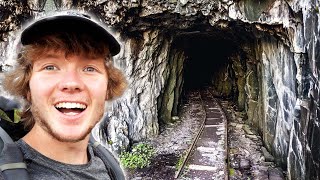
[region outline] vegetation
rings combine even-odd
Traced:
[[[235,174],[235,169],[231,168],[229,170],[229,174],[230,176],[234,176]]]
[[[19,123],[20,121],[19,110],[15,109],[11,110],[11,112],[9,112],[8,113],[4,111],[1,108],[0,110],[0,118],[7,121],[11,123]],[[13,117],[11,118],[10,119],[9,114],[10,113],[13,112]]]
[[[178,169],[182,166],[185,156],[186,153],[183,153],[180,157],[175,167],[177,171],[178,170],[180,170]]]
[[[155,153],[154,148],[150,145],[142,143],[140,143],[133,147],[131,152],[124,152],[120,154],[120,161],[124,168],[134,169],[143,168],[149,166],[153,157]]]
[[[111,144],[112,146],[113,142],[112,140],[108,140],[107,142],[110,146]]]

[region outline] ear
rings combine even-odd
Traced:
[[[29,91],[28,90],[26,98],[28,102],[31,102],[31,92]]]
[[[106,94],[105,100],[107,101],[110,100],[111,94],[111,92],[109,88],[108,87]]]
[[[108,96],[109,92],[107,92],[105,97],[105,101],[106,101],[110,98],[108,98],[109,94]]]

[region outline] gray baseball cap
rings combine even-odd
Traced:
[[[120,44],[108,30],[99,23],[94,20],[88,15],[73,11],[67,11],[52,16],[48,16],[34,21],[22,31],[21,36],[21,41],[22,45],[27,45],[36,42],[39,38],[44,36],[50,34],[58,32],[81,32],[86,33],[91,35],[98,40],[106,42],[108,44],[111,55],[114,56],[120,52]]]

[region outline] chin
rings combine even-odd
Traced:
[[[81,132],[77,131],[79,132],[65,130],[64,132],[51,132],[50,134],[56,139],[61,142],[78,142],[83,140],[87,138],[91,131],[91,129],[87,129],[89,130]],[[69,133],[64,133],[67,132]]]
[[[54,137],[54,138],[61,142],[79,142],[83,140],[87,137],[87,135],[77,136],[71,135],[73,136],[60,135],[62,136],[56,135],[52,137]]]

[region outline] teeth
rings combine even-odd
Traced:
[[[86,108],[86,105],[80,103],[64,102],[63,103],[59,103],[54,106],[57,108],[64,108],[69,109],[73,108],[84,109]]]

